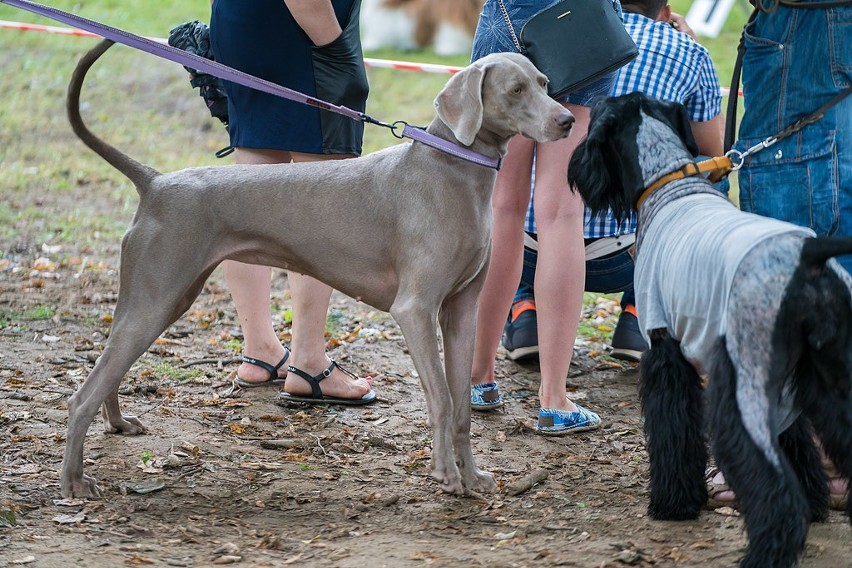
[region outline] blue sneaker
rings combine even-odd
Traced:
[[[539,414],[536,430],[539,434],[557,436],[575,432],[579,432],[597,429],[601,423],[600,417],[595,413],[588,410],[577,404],[577,411],[573,412],[551,409],[541,408]]]
[[[503,406],[502,398],[496,383],[487,383],[485,384],[475,384],[471,385],[471,406],[472,410],[481,411],[487,411],[496,409]]]

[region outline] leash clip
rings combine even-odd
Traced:
[[[404,139],[403,132],[405,127],[409,126],[407,122],[400,120],[390,123],[384,122],[362,113],[361,118],[363,122],[388,128],[393,136],[399,139]]]
[[[404,132],[405,128],[410,125],[407,122],[399,120],[392,123],[389,127],[393,136],[399,139],[404,139]]]
[[[732,161],[732,171],[736,171],[740,169],[748,156],[770,147],[781,139],[777,136],[771,136],[742,152],[732,149],[725,154]]]

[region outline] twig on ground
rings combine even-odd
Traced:
[[[548,471],[544,469],[538,469],[520,479],[512,483],[507,486],[507,494],[510,496],[515,496],[525,492],[547,479],[549,475]]]

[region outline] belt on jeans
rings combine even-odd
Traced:
[[[629,233],[621,235],[599,238],[594,240],[585,246],[585,260],[595,260],[616,253],[628,248],[634,244],[635,240],[635,233]],[[533,251],[538,251],[537,240],[530,233],[524,232],[524,246]]]

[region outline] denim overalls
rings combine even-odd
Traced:
[[[743,67],[744,114],[735,148],[743,151],[811,113],[852,82],[852,6],[823,9],[801,9],[782,7],[769,14],[761,13],[746,28]],[[852,95],[829,111],[822,119],[772,146],[749,157],[739,173],[740,205],[743,210],[780,219],[811,228],[819,235],[837,235],[852,236]],[[838,258],[847,270],[852,270],[852,256]]]

